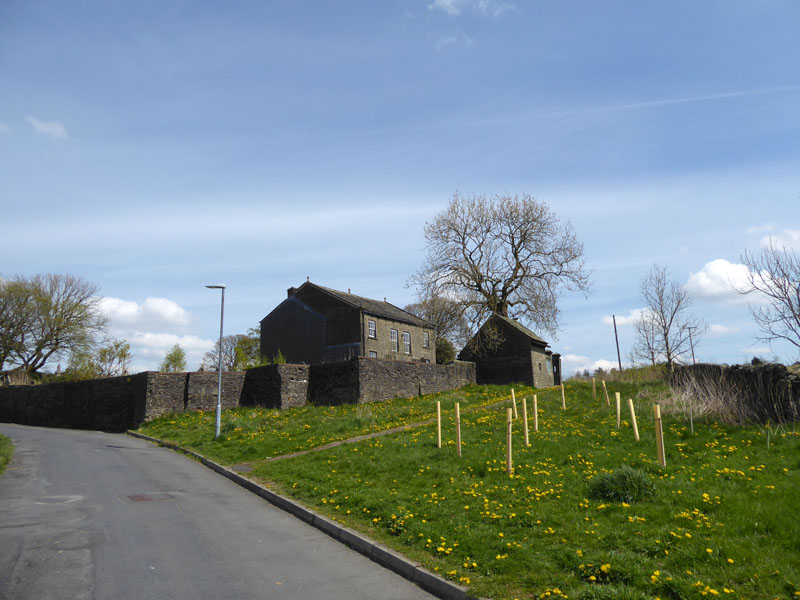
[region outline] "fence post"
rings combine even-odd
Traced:
[[[533,396],[534,425],[534,432],[538,432],[539,429],[538,424],[538,401],[537,396],[535,393]]]
[[[457,401],[455,404],[456,437],[456,441],[457,445],[458,456],[461,457],[462,453],[461,444],[461,431],[460,410],[460,406]]]
[[[654,406],[654,414],[656,435],[657,453],[659,462],[662,467],[666,467],[666,464],[664,448],[663,431],[660,406],[656,403]]]
[[[512,474],[512,409],[508,407],[507,412],[507,443],[506,464],[506,468],[509,478]]]
[[[527,403],[525,395],[522,400],[523,406],[523,412],[524,434],[524,439],[526,447],[530,446],[529,439],[528,420],[527,407]]]
[[[565,392],[564,385],[562,382],[561,387],[562,406],[562,410],[566,410],[565,397]]]
[[[633,401],[630,397],[627,402],[629,407],[634,435],[636,441],[639,442],[640,440],[634,406]]]
[[[621,410],[621,403],[620,392],[615,392],[616,412],[616,428],[618,429],[620,428],[621,416],[620,412]]]
[[[437,447],[441,449],[441,410],[440,401],[436,401],[437,417]]]
[[[517,402],[516,401],[515,392],[513,388],[511,390],[512,399],[513,413],[515,419],[518,418]]]

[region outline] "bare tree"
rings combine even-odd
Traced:
[[[587,292],[590,285],[583,258],[583,248],[569,224],[562,224],[548,206],[527,195],[521,197],[497,196],[490,198],[483,196],[463,197],[456,193],[447,208],[426,225],[427,259],[423,266],[411,279],[422,297],[444,297],[457,302],[474,330],[493,313],[513,318],[554,334],[558,327],[559,312],[557,302],[564,289]]]
[[[0,282],[0,323],[2,327],[0,357],[4,362],[15,365],[28,375],[39,371],[51,358],[74,352],[87,352],[94,347],[96,336],[105,330],[107,322],[99,307],[98,287],[81,278],[68,275],[46,274]]]
[[[636,335],[636,341],[631,351],[634,358],[648,362],[655,367],[659,356],[659,339],[657,323],[649,312],[644,311],[634,323],[634,328]]]
[[[747,286],[743,289],[739,289],[740,293],[748,294],[758,292],[766,298],[766,302],[762,304],[750,304],[750,311],[762,334],[758,339],[765,342],[776,340],[785,340],[800,349],[800,256],[784,246],[779,247],[771,238],[769,244],[757,253],[747,252],[740,258],[748,269],[748,276]]]
[[[667,373],[671,375],[676,361],[691,351],[690,331],[695,330],[694,337],[700,337],[706,330],[706,324],[686,314],[692,303],[692,297],[680,283],[669,279],[667,269],[658,265],[653,265],[649,272],[639,284],[639,291],[646,307],[643,317],[646,321],[637,331],[640,343],[656,357],[664,360],[667,364]],[[644,341],[643,336],[653,336]]]
[[[241,334],[233,334],[222,337],[222,367],[224,372],[228,372],[236,370],[237,355],[236,349],[240,339],[246,337]],[[205,354],[200,367],[205,370],[214,371],[218,370],[220,341],[217,339],[213,349]]]

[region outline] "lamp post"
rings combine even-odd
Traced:
[[[221,414],[222,406],[221,402],[222,392],[222,360],[223,338],[224,303],[225,290],[226,286],[223,284],[205,285],[208,289],[221,289],[221,295],[220,331],[219,339],[218,356],[218,391],[215,424],[215,439],[219,438],[221,423]]]

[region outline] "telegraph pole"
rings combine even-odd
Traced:
[[[612,315],[612,321],[613,319],[615,337],[616,347],[618,358],[619,373],[622,374],[621,360],[619,346],[617,330],[615,318],[615,315]]]

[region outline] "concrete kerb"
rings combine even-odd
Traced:
[[[148,441],[187,455],[198,460],[202,464],[269,502],[275,506],[295,516],[384,567],[413,582],[430,593],[446,600],[469,600],[465,589],[425,569],[421,566],[388,548],[371,540],[362,534],[339,524],[302,506],[291,499],[276,493],[236,472],[216,463],[197,453],[172,443],[129,430],[128,435]]]

